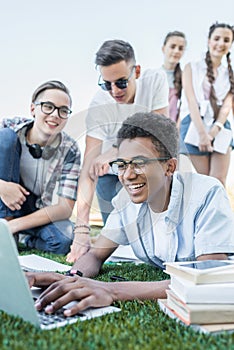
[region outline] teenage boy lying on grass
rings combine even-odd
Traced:
[[[69,277],[55,273],[31,273],[27,275],[31,286],[48,287],[36,302],[36,309],[46,308],[46,312],[51,313],[73,300],[81,301],[64,312],[66,316],[70,316],[90,306],[98,307],[108,305],[117,300],[150,299],[165,298],[169,280],[150,282],[102,282],[90,279],[98,274],[102,265],[120,244],[124,245],[131,244],[135,255],[143,261],[161,269],[163,262],[214,259],[227,259],[228,255],[234,252],[233,214],[224,187],[217,179],[194,173],[186,173],[182,174],[175,172],[177,164],[177,152],[178,138],[176,124],[169,119],[161,115],[150,113],[137,113],[123,122],[118,134],[118,158],[110,164],[114,173],[117,173],[122,184],[123,188],[113,201],[115,207],[95,244],[87,253],[79,258],[73,266]]]

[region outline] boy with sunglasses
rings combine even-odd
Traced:
[[[181,173],[175,172],[177,161],[178,135],[176,125],[173,121],[163,116],[150,113],[138,113],[126,119],[118,133],[118,158],[110,163],[112,168],[118,175],[123,187],[113,201],[114,209],[110,214],[106,224],[96,242],[87,253],[79,258],[69,272],[70,278],[60,274],[29,274],[30,284],[37,286],[50,286],[43,294],[36,304],[38,309],[47,306],[46,312],[53,312],[69,302],[75,300],[80,300],[64,313],[68,316],[74,314],[90,306],[104,306],[118,300],[150,299],[165,298],[169,280],[149,282],[103,282],[77,276],[93,277],[98,274],[104,261],[112,254],[119,244],[126,245],[130,244],[136,256],[146,263],[156,268],[164,268],[163,262],[217,259],[227,259],[228,254],[234,254],[234,244],[233,215],[226,192],[220,181],[214,178],[194,173]]]
[[[31,106],[31,119],[21,118],[3,119],[0,131],[0,217],[8,220],[11,231],[17,238],[19,233],[26,235],[25,244],[30,248],[61,254],[67,254],[73,238],[72,234],[73,228],[69,219],[75,203],[80,164],[80,152],[75,140],[66,134],[63,130],[71,113],[71,97],[69,91],[65,85],[58,81],[48,81],[37,88],[33,94]],[[56,202],[53,197],[56,186],[58,198]]]
[[[87,131],[86,136],[86,145],[83,165],[80,178],[77,201],[77,220],[74,232],[76,239],[71,248],[71,252],[68,256],[67,261],[73,262],[89,248],[89,215],[91,205],[96,186],[97,195],[101,211],[104,225],[109,214],[113,208],[111,201],[121,187],[120,183],[117,176],[111,172],[108,163],[116,157],[116,134],[122,123],[128,116],[138,111],[153,111],[167,115],[168,97],[168,87],[166,75],[161,71],[150,69],[146,70],[141,76],[141,66],[137,65],[133,48],[129,43],[121,40],[107,40],[100,48],[96,54],[96,64],[99,69],[100,73],[98,84],[101,88],[94,97],[89,108],[86,120]]]

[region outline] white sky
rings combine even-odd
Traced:
[[[187,49],[182,62],[182,67],[187,61],[199,59],[206,50],[208,27],[216,21],[234,24],[234,0],[120,0],[116,1],[104,0],[0,0],[0,45],[1,49],[0,64],[0,117],[29,116],[29,110],[32,94],[35,88],[47,80],[54,79],[60,80],[66,84],[70,90],[73,100],[73,115],[68,124],[68,132],[76,138],[82,151],[84,147],[84,116],[90,100],[98,88],[97,84],[98,74],[94,66],[95,53],[104,41],[108,39],[122,39],[131,43],[135,50],[137,61],[143,69],[161,66],[163,59],[161,48],[165,35],[171,30],[181,30],[186,34],[188,43]],[[233,182],[234,160],[229,172],[229,181]],[[234,57],[234,48],[231,53]]]
[[[95,70],[94,60],[96,51],[105,40],[117,38],[129,41],[135,49],[137,61],[141,64],[143,69],[150,67],[159,67],[162,63],[163,57],[161,51],[162,42],[168,31],[175,30],[184,31],[187,37],[188,45],[182,64],[190,60],[199,59],[206,48],[207,34],[209,26],[217,20],[233,24],[234,5],[233,0],[143,0],[119,0],[115,2],[108,0],[5,0],[0,0],[0,44],[1,48],[0,71],[0,117],[19,115],[28,115],[31,95],[37,86],[47,80],[56,79],[63,81],[70,89],[73,100],[73,109],[74,113],[86,110],[90,100],[98,87],[97,82],[98,74]]]

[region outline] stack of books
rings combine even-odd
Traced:
[[[217,332],[225,330],[230,331],[234,331],[234,260],[207,260],[205,261],[181,262],[165,263],[166,267],[165,272],[171,276],[170,288],[167,292],[167,299],[163,300],[159,298],[158,303],[161,309],[172,318],[175,318],[186,325],[190,325],[202,332]]]

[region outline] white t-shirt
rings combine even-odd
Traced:
[[[166,107],[168,104],[168,95],[169,89],[166,74],[161,70],[147,69],[136,82],[136,90],[135,99],[133,104],[119,104],[113,99],[109,93],[100,89],[91,102],[86,119],[86,123],[87,135],[103,141],[103,145],[102,152],[103,152],[110,148],[116,139],[117,133],[123,122],[126,118],[135,113],[144,111],[148,112]]]
[[[28,148],[26,144],[26,140],[25,135],[26,127],[25,127],[18,131],[18,135],[21,145],[20,168],[20,176],[24,184],[29,191],[38,196],[41,196],[43,192],[43,188],[50,162],[46,161],[42,157],[37,159],[33,157],[30,153]]]
[[[192,83],[196,99],[199,106],[200,115],[207,118],[212,119],[214,114],[209,100],[206,95],[207,93],[207,84],[210,84],[205,80],[205,85],[206,87],[204,92],[204,79],[206,79],[207,70],[207,66],[204,59],[200,61],[190,63],[191,67],[192,75]],[[213,85],[218,102],[219,105],[222,105],[223,101],[230,90],[230,84],[229,80],[228,69],[221,64],[217,69],[218,73],[217,77]],[[185,118],[190,113],[187,100],[184,92],[182,89],[181,105],[180,112],[180,116],[181,120]]]
[[[175,80],[174,74],[174,70],[169,70],[164,68],[164,66],[162,66],[161,69],[166,73],[169,86],[169,88],[173,88],[175,87],[174,84],[174,78]]]
[[[155,256],[156,256],[163,261],[166,261],[167,258],[170,245],[170,232],[168,232],[168,226],[165,221],[165,219],[168,213],[168,210],[165,211],[160,213],[153,212],[149,206],[152,223],[152,224],[154,239],[154,250]]]
[[[42,158],[35,159],[32,156],[29,152],[26,144],[21,144],[21,149],[22,149],[21,153],[20,162],[20,175],[24,185],[26,186],[28,190],[38,196],[41,196],[43,191],[43,186],[48,168],[50,163]]]

